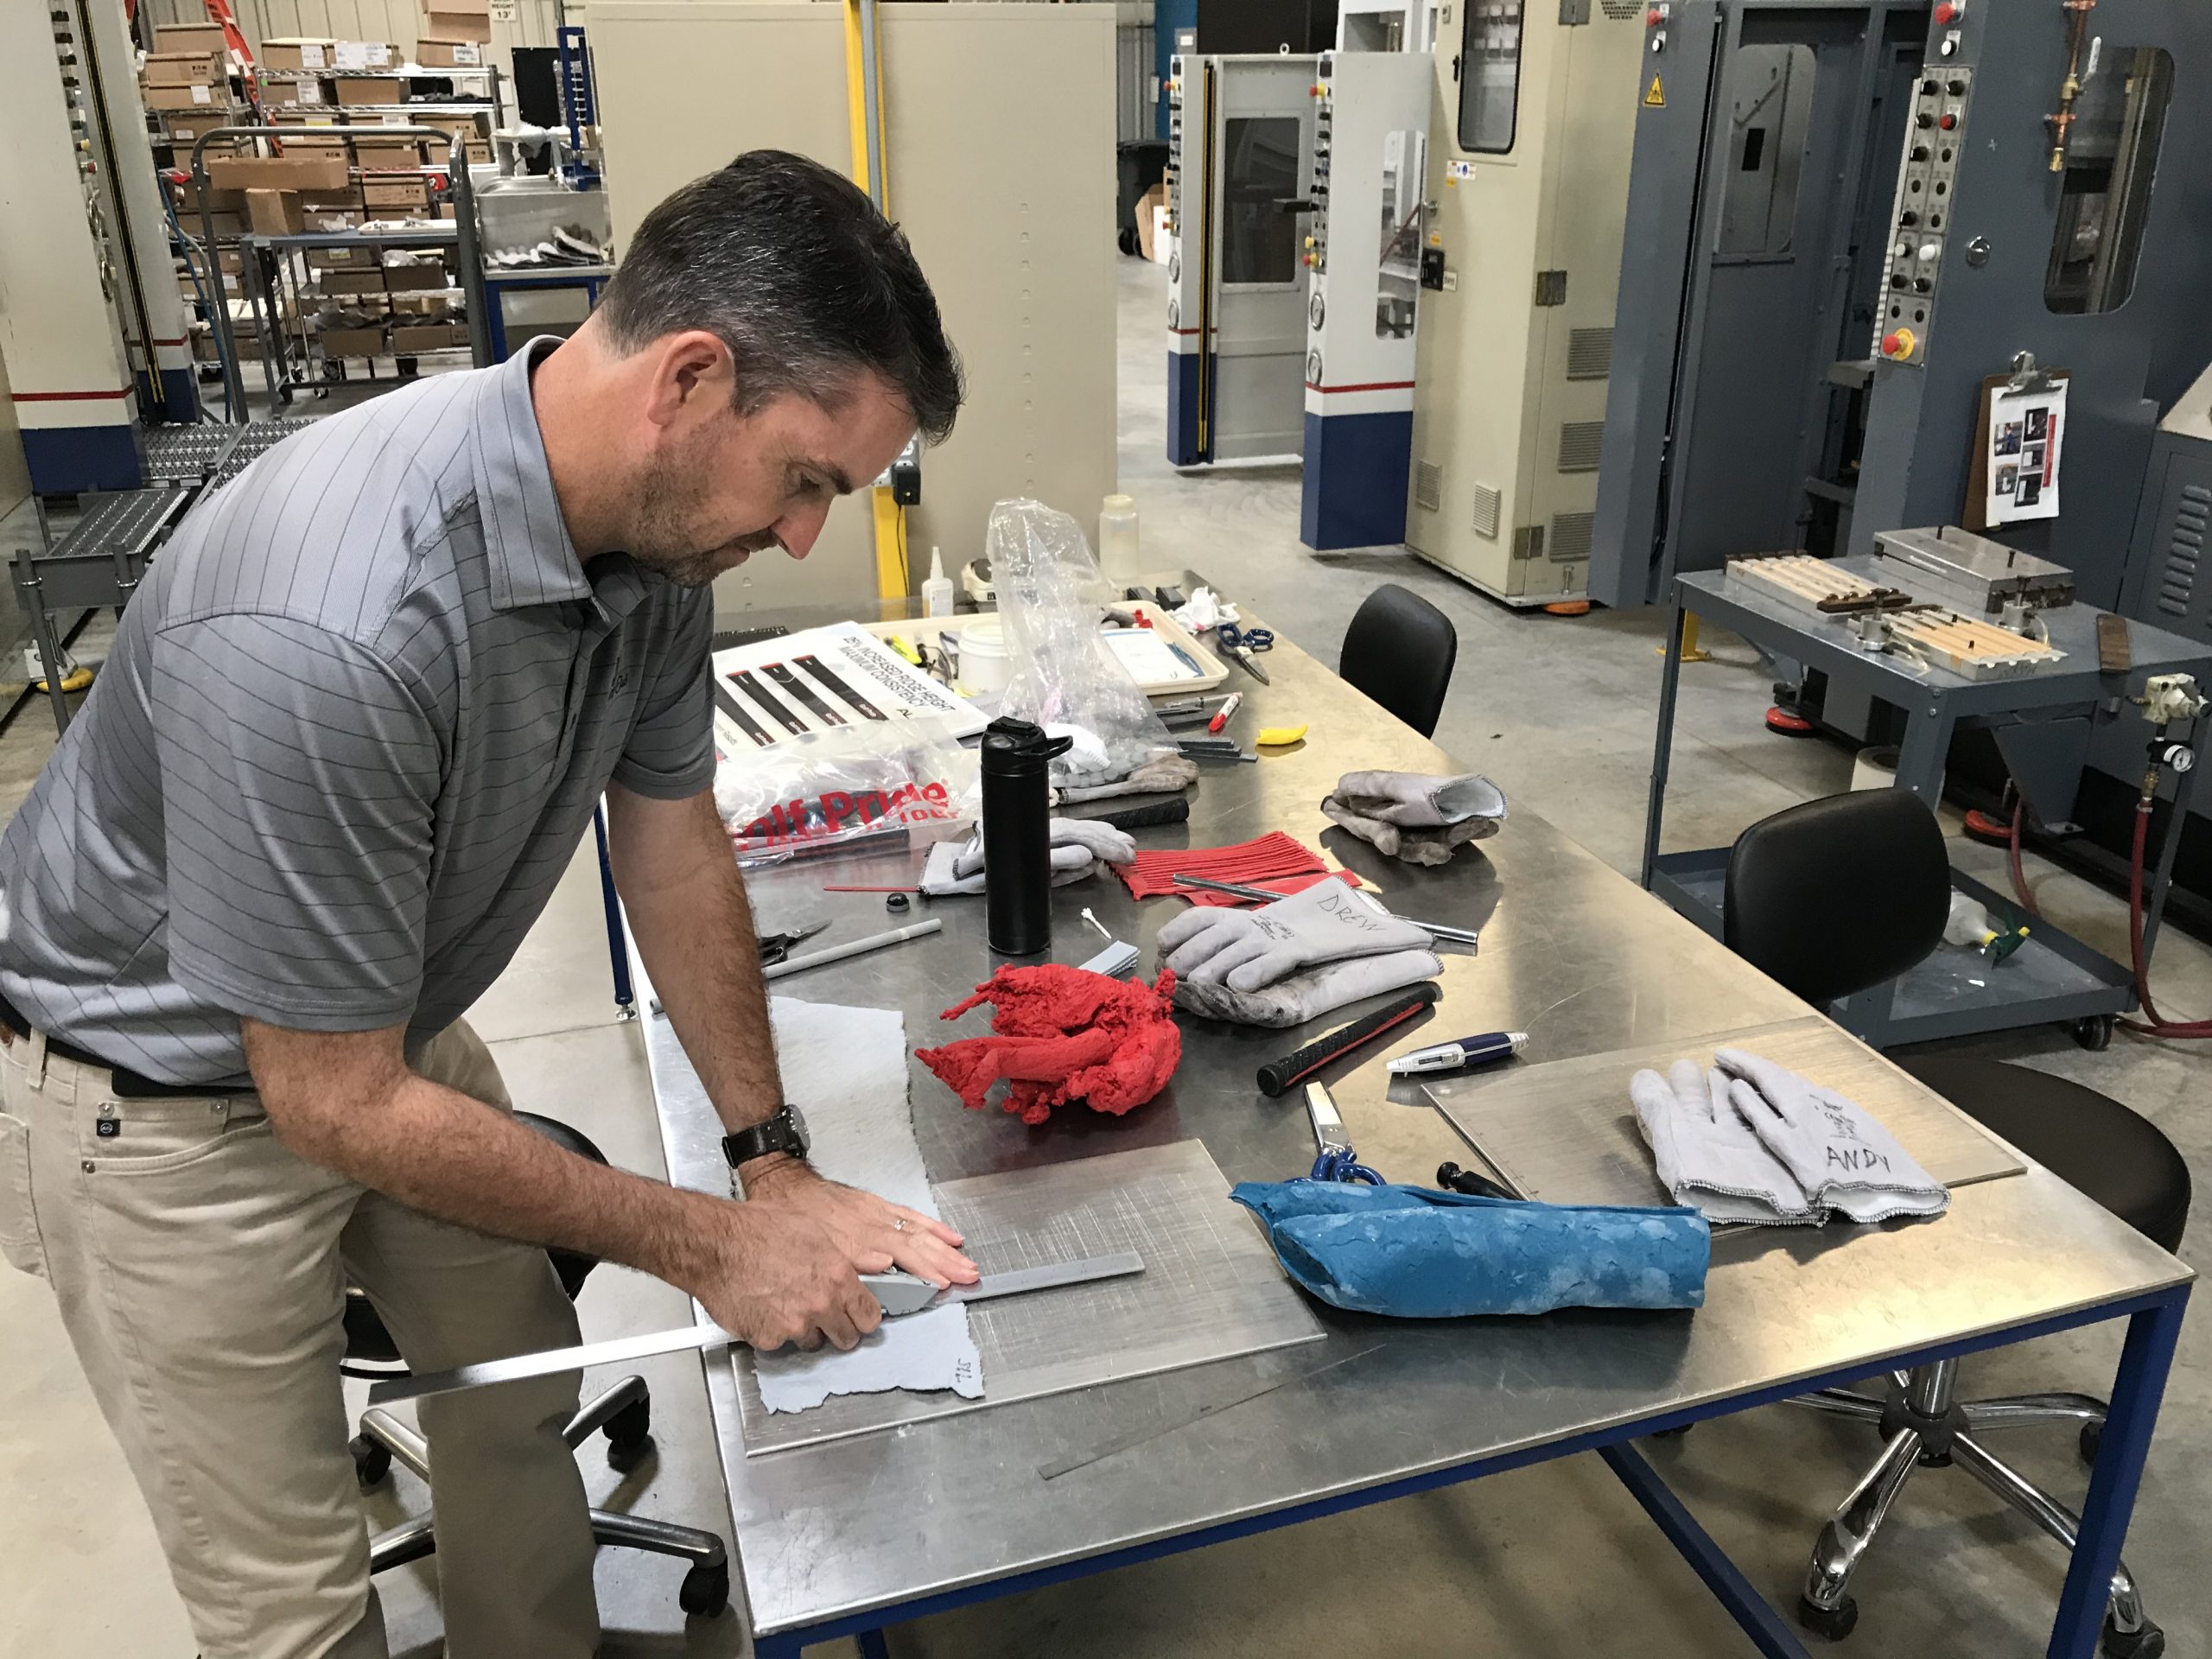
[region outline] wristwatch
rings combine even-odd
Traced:
[[[786,1102],[777,1113],[762,1122],[722,1137],[722,1147],[730,1167],[735,1169],[744,1163],[773,1153],[784,1153],[800,1159],[805,1158],[811,1144],[803,1116],[798,1107]]]

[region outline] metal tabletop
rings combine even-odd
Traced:
[[[1761,648],[1828,676],[1830,709],[1873,699],[1894,704],[1906,715],[1895,782],[1934,809],[1940,804],[1952,738],[1961,723],[2076,710],[2135,694],[2152,674],[2184,670],[2212,681],[2212,652],[2200,643],[2128,618],[2132,666],[2122,673],[2101,671],[2094,632],[2101,611],[2080,603],[2040,613],[2062,661],[2049,669],[1996,679],[1974,679],[1897,654],[1860,651],[1844,619],[1821,616],[1716,570],[1676,578],[1674,622],[1662,672],[1642,869],[1642,884],[1716,937],[1720,936],[1727,847],[1660,852],[1684,614],[1709,619]],[[2045,919],[2037,920],[2024,947],[1994,972],[1974,953],[1942,946],[1902,977],[1838,1002],[1836,1018],[1880,1048],[2045,1023],[2075,1023],[2077,1038],[2094,1046],[2109,1039],[2112,1019],[2135,1007],[2133,971]],[[1898,562],[1862,554],[1831,561],[1841,571],[1936,604],[1953,602]],[[2146,964],[2155,950],[2179,836],[2167,834],[2148,889],[2143,937]],[[1954,870],[1953,887],[2003,916],[2015,908],[2011,899]],[[2175,823],[2182,820],[2194,787],[2194,773],[2182,772],[2172,785]]]
[[[1931,1225],[1738,1234],[1716,1240],[1707,1306],[1693,1316],[1571,1311],[1535,1319],[1399,1323],[1318,1306],[1325,1342],[751,1459],[743,1454],[731,1366],[706,1367],[739,1543],[740,1593],[763,1656],[1041,1582],[1596,1445],[1687,1554],[1670,1496],[1638,1484],[1650,1471],[1619,1442],[1636,1433],[2053,1325],[2130,1313],[2165,1320],[2145,1343],[2168,1352],[2190,1269],[2045,1172],[1961,1188],[1948,1217]],[[1469,1148],[1409,1083],[1389,1088],[1382,1056],[1471,1029],[1527,1029],[1529,1067],[1642,1043],[1709,1049],[1712,1033],[1806,1014],[1804,1006],[1516,801],[1503,832],[1440,870],[1403,868],[1328,823],[1318,804],[1343,771],[1375,766],[1446,772],[1457,764],[1281,639],[1266,685],[1232,673],[1247,700],[1236,729],[1309,721],[1305,746],[1250,765],[1207,766],[1192,793],[1189,825],[1139,832],[1140,844],[1209,846],[1278,828],[1327,849],[1404,912],[1482,929],[1479,954],[1448,957],[1439,1008],[1328,1077],[1361,1158],[1392,1179],[1421,1183]],[[1299,1098],[1262,1098],[1253,1071],[1356,1009],[1296,1032],[1262,1032],[1184,1017],[1185,1057],[1165,1094],[1123,1119],[1066,1109],[1035,1129],[999,1112],[969,1113],[918,1064],[911,1073],[915,1130],[934,1181],[1198,1137],[1231,1180],[1302,1174],[1314,1151]],[[911,1044],[938,1034],[937,1014],[992,971],[980,901],[931,902],[942,934],[778,982],[778,995],[902,1008]],[[880,898],[820,893],[821,883],[900,880],[912,860],[881,857],[752,872],[747,880],[764,929],[826,917],[831,941],[885,926]],[[1179,902],[1136,902],[1105,875],[1053,892],[1053,961],[1077,962],[1096,948],[1077,914],[1088,904],[1118,936],[1146,946]],[[671,1176],[681,1185],[727,1192],[718,1124],[660,1103]],[[1284,1386],[1046,1482],[1040,1464],[1194,1412],[1236,1388],[1286,1376]],[[1705,1575],[1748,1630],[1764,1615],[1767,1653],[1803,1651],[1723,1559]],[[2101,1458],[2088,1512],[2125,1516],[2140,1467]],[[2103,1592],[2087,1550],[2094,1611],[2072,1615],[2092,1642]],[[2152,1410],[2164,1370],[2147,1365]]]

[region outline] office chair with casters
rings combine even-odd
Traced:
[[[1951,878],[1942,835],[1931,810],[1909,791],[1894,789],[1847,793],[1794,806],[1745,830],[1732,849],[1726,875],[1723,931],[1730,948],[1816,1007],[1897,977],[1938,947],[1947,917]],[[1876,1425],[1886,1442],[1880,1456],[1834,1513],[1814,1549],[1798,1612],[1802,1625],[1833,1640],[1849,1635],[1859,1612],[1847,1585],[1904,1486],[1917,1468],[1959,1466],[2069,1550],[2078,1536],[2079,1517],[1984,1447],[1982,1436],[1998,1430],[2058,1423],[2076,1427],[2082,1455],[2093,1461],[2107,1404],[2088,1395],[2050,1393],[1974,1402],[1958,1399],[1955,1359],[1892,1375],[1886,1398],[1831,1388],[1789,1403]],[[2171,1252],[2181,1241],[2192,1192],[2188,1165],[2170,1141],[2144,1117],[2092,1089],[2025,1068],[1967,1056],[1896,1057],[1900,1068]],[[2124,1563],[2112,1580],[2101,1643],[2107,1659],[2155,1659],[2165,1650],[2164,1633],[2146,1618]]]
[[[712,1618],[728,1605],[729,1572],[724,1541],[709,1531],[594,1508],[588,1514],[596,1542],[672,1556],[690,1563],[679,1591],[679,1605],[687,1614]],[[651,1443],[651,1400],[645,1380],[632,1375],[584,1404],[563,1431],[569,1446],[575,1449],[597,1431],[605,1433],[610,1462],[623,1467],[641,1454]],[[359,1483],[365,1493],[384,1482],[395,1459],[427,1484],[431,1479],[428,1444],[423,1436],[381,1408],[370,1408],[362,1416],[359,1433],[349,1444]],[[405,1374],[397,1345],[365,1294],[349,1286],[344,1312],[346,1375],[373,1379]],[[371,1541],[371,1572],[376,1573],[425,1557],[435,1550],[432,1516],[425,1512],[377,1535]],[[518,1110],[515,1118],[564,1149],[604,1165],[607,1160],[592,1141],[570,1127],[535,1114]],[[557,1248],[548,1252],[563,1290],[573,1302],[597,1259]]]
[[[1431,602],[1397,584],[1385,583],[1374,589],[1358,607],[1346,632],[1340,654],[1339,676],[1425,737],[1433,735],[1456,661],[1457,632],[1449,618]]]

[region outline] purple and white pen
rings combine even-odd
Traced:
[[[1456,1041],[1419,1049],[1389,1060],[1385,1068],[1391,1074],[1405,1075],[1456,1070],[1520,1054],[1528,1042],[1528,1033],[1520,1032],[1497,1032],[1466,1037]]]

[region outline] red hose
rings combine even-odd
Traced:
[[[2131,959],[2137,996],[2145,1020],[2122,1018],[2116,1022],[2125,1029],[2144,1035],[2182,1039],[2212,1039],[2212,1020],[2169,1022],[2159,1014],[2150,995],[2144,945],[2145,920],[2143,898],[2147,832],[2152,804],[2147,798],[2139,803],[2132,842],[2129,893]]]
[[[2008,843],[2011,879],[2018,902],[2031,916],[2040,916],[2040,912],[2025,883],[2022,861],[2022,849],[2025,802],[2024,795],[2017,800],[2010,823]]]

